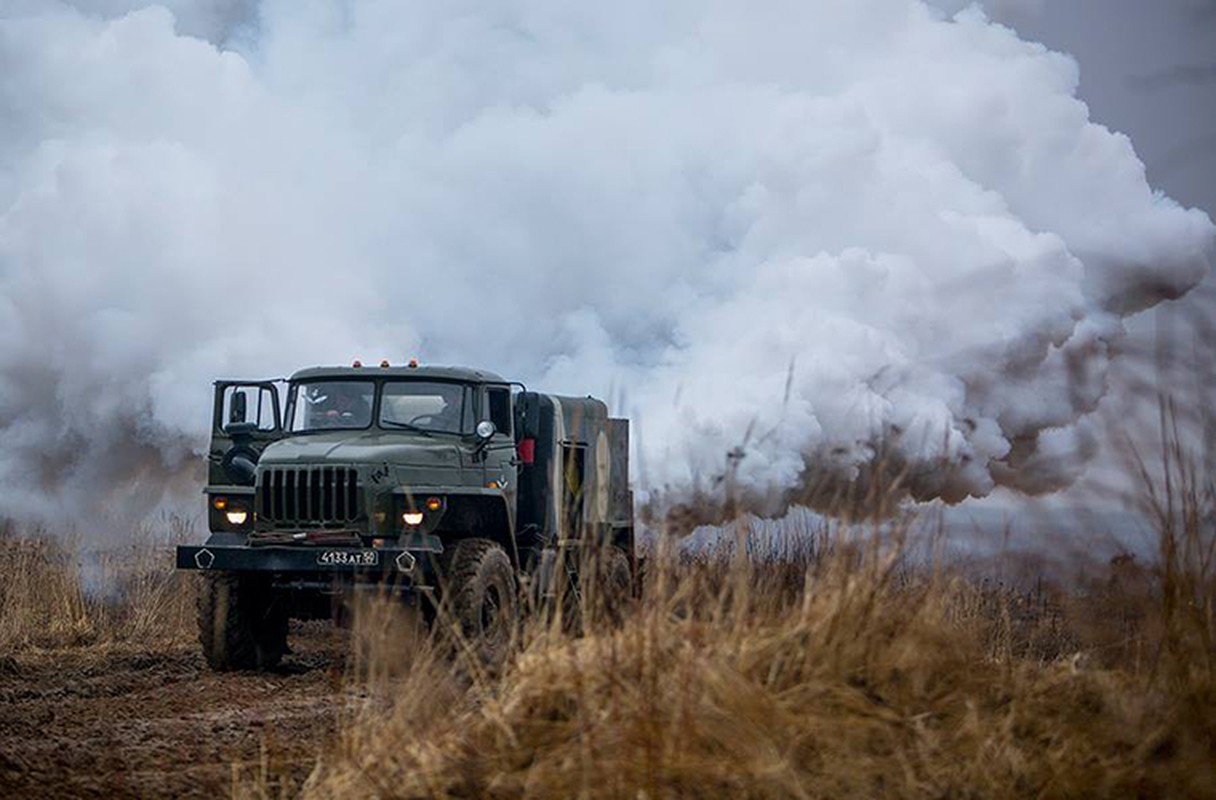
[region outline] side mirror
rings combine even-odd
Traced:
[[[230,405],[228,423],[229,426],[236,424],[242,424],[246,423],[247,417],[247,397],[245,393],[239,390],[233,392],[230,398]]]
[[[496,427],[492,421],[484,420],[477,424],[475,431],[478,438],[484,442],[490,439],[497,431]]]

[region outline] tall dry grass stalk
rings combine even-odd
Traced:
[[[1168,652],[1160,664],[1167,670],[1180,669],[1182,673],[1170,677],[1187,685],[1195,674],[1212,683],[1216,668],[1216,531],[1216,478],[1189,447],[1180,427],[1177,407],[1169,398],[1163,398],[1160,403],[1161,447],[1157,469],[1153,469],[1133,450],[1138,470],[1146,490],[1142,498],[1142,508],[1154,522],[1159,535],[1155,577],[1161,602],[1161,637]]]

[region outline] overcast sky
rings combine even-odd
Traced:
[[[991,10],[994,15],[1017,28],[1024,36],[1073,55],[1081,66],[1080,96],[1090,105],[1092,118],[1129,135],[1148,169],[1149,182],[1185,205],[1201,207],[1216,216],[1216,0],[1050,0],[1006,2]]]

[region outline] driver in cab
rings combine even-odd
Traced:
[[[370,418],[370,398],[354,387],[333,386],[328,388],[326,394],[315,401],[310,428],[365,428]]]

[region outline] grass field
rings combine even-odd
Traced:
[[[590,613],[573,623],[536,612],[521,627],[517,654],[499,674],[487,674],[442,636],[437,644],[401,609],[374,602],[361,606],[349,631],[297,627],[295,653],[276,674],[207,674],[193,644],[193,581],[171,572],[168,550],[140,546],[82,566],[80,543],[7,532],[0,556],[0,785],[13,795],[343,797],[1216,797],[1216,507],[1211,476],[1186,460],[1182,447],[1164,448],[1161,469],[1145,470],[1144,508],[1157,522],[1156,558],[1117,557],[1081,581],[1045,583],[1031,590],[999,584],[912,553],[932,552],[932,536],[914,521],[863,524],[833,532],[801,557],[758,564],[744,558],[678,558],[662,542],[648,560],[643,592],[622,623],[611,624]],[[60,745],[39,748],[44,734]]]

